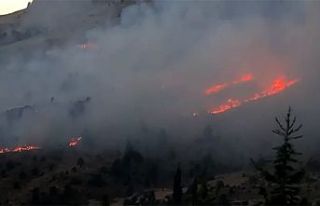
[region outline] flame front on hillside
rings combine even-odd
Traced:
[[[0,154],[7,153],[13,153],[26,151],[37,150],[41,149],[40,147],[32,145],[25,145],[23,146],[18,146],[13,148],[9,148],[3,147],[5,148],[0,148]]]
[[[15,153],[27,151],[37,150],[41,149],[41,147],[33,145],[25,145],[23,146],[17,146],[12,148],[4,147],[0,147],[0,154],[11,153]],[[68,147],[76,147],[80,142],[82,138],[83,137],[74,137],[76,138],[71,138],[68,142]]]
[[[276,79],[275,79],[269,87],[262,91],[253,95],[253,96],[246,100],[244,101],[247,102],[256,101],[266,97],[275,95],[284,91],[290,87],[294,85],[300,81],[297,79],[292,80],[288,80],[284,77],[280,77]]]
[[[276,95],[286,90],[294,85],[299,82],[299,79],[293,79],[289,80],[285,77],[284,76],[280,76],[273,80],[270,86],[269,86],[265,89],[259,92],[255,93],[247,98],[242,100],[230,98],[225,102],[219,105],[212,108],[208,111],[211,114],[218,114],[223,113],[232,109],[239,107],[244,104],[259,100],[267,97]],[[236,82],[240,83],[253,80],[253,76],[249,76],[245,75],[240,81],[234,81],[233,84],[237,84]],[[209,90],[213,91],[212,87],[206,90],[206,94],[207,94]],[[215,93],[216,92],[222,91],[220,90],[216,89]],[[215,92],[212,92],[209,94],[213,94]],[[215,87],[218,88],[217,84]],[[226,84],[224,85],[228,85],[230,84]]]
[[[248,74],[245,74],[238,79],[234,80],[230,82],[226,82],[214,85],[210,87],[205,90],[205,95],[209,96],[210,95],[215,94],[222,91],[223,90],[233,85],[237,85],[243,83],[251,81],[254,79],[253,75],[250,73],[246,73]]]
[[[76,138],[71,138],[68,143],[68,146],[71,147],[76,147],[80,142],[82,138],[83,137],[74,137]]]

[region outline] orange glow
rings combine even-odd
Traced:
[[[40,147],[32,145],[25,145],[23,146],[19,146],[9,149],[11,148],[0,148],[0,154],[7,153],[13,153],[26,151],[35,150],[41,149]]]
[[[273,80],[271,85],[269,86],[265,89],[259,92],[254,94],[248,98],[243,100],[233,99],[229,99],[225,102],[209,110],[210,115],[211,114],[218,114],[226,112],[230,110],[238,107],[246,103],[248,103],[262,99],[267,97],[276,95],[284,91],[299,82],[300,80],[296,79],[290,80],[282,76]],[[239,80],[242,81],[249,81],[253,79],[253,76],[245,75]]]
[[[229,99],[224,103],[223,103],[220,105],[211,109],[209,112],[211,114],[216,114],[223,113],[237,107],[241,106],[241,104],[242,104],[240,100],[234,99]]]
[[[245,100],[245,102],[257,101],[258,100],[266,97],[275,95],[282,92],[292,86],[299,82],[299,80],[298,79],[292,80],[287,80],[287,79],[283,77],[278,77],[280,78],[275,79],[269,87],[262,91],[258,93],[256,93],[251,97]]]
[[[41,147],[33,145],[26,145],[22,146],[17,146],[13,148],[1,147],[0,148],[0,154],[9,153],[15,153],[22,152],[26,151],[37,150],[41,149]],[[80,142],[82,138],[83,137],[78,137],[74,138],[71,138],[68,143],[69,148],[70,147],[74,147],[77,146]]]
[[[77,146],[80,142],[82,138],[83,137],[79,137],[75,138],[71,138],[68,143],[69,148],[70,147],[74,147]]]
[[[0,154],[7,153],[11,152],[11,149],[7,148],[0,148]]]
[[[208,95],[215,94],[221,91],[227,87],[228,87],[228,84],[227,83],[224,83],[215,85],[212,86],[207,89],[206,88],[205,94]]]
[[[237,84],[245,82],[252,81],[254,78],[253,74],[249,73],[247,74],[246,74],[240,77],[242,78],[239,79],[234,81],[233,84]]]
[[[253,74],[249,73],[245,74],[238,79],[235,80],[231,82],[227,82],[219,84],[214,85],[206,89],[204,93],[208,96],[209,95],[215,94],[218,93],[223,90],[230,86],[239,84],[247,82],[252,81],[254,78]]]

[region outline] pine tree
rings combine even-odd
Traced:
[[[82,168],[85,162],[84,161],[82,157],[80,157],[79,159],[78,157],[77,164],[80,168]]]
[[[179,165],[178,167],[174,178],[173,193],[173,199],[174,203],[178,205],[179,204],[181,204],[182,194],[181,178],[182,174],[180,167]]]
[[[198,200],[198,177],[195,177],[192,182],[192,183],[188,189],[188,193],[191,194],[192,205],[197,205],[198,203],[197,204]]]
[[[277,117],[275,120],[277,124],[277,128],[272,132],[283,138],[283,143],[279,146],[272,149],[276,151],[276,156],[273,162],[273,171],[271,172],[260,167],[253,161],[254,166],[259,170],[266,181],[272,185],[271,193],[266,201],[268,205],[299,205],[301,199],[299,195],[300,191],[299,185],[304,175],[304,169],[299,169],[295,166],[298,161],[295,157],[302,154],[295,151],[292,141],[302,138],[304,136],[296,134],[302,129],[302,124],[296,127],[296,117],[292,115],[292,111],[290,107],[285,118],[283,123]]]

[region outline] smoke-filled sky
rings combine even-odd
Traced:
[[[158,128],[168,128],[181,139],[194,135],[197,125],[211,124],[218,135],[227,139],[237,139],[254,151],[256,145],[270,142],[272,138],[273,116],[284,113],[289,105],[292,105],[299,118],[305,125],[304,131],[308,139],[316,142],[320,111],[318,107],[320,100],[318,79],[319,75],[319,46],[317,42],[320,30],[318,21],[320,12],[319,2],[311,1],[304,2],[300,1],[155,1],[151,4],[134,4],[122,10],[119,21],[115,21],[112,15],[106,15],[103,26],[98,28],[92,27],[87,30],[84,37],[73,37],[61,46],[54,46],[40,54],[32,47],[15,51],[17,58],[9,57],[1,67],[0,81],[1,107],[3,111],[7,108],[25,105],[38,105],[38,111],[25,125],[21,124],[15,135],[21,138],[76,135],[87,128],[117,136],[110,131],[117,130],[124,134],[143,122]],[[23,28],[37,27],[61,37],[63,33],[77,24],[71,22],[81,19],[88,2],[84,1],[79,2],[61,2],[55,5],[41,4],[34,7],[22,23]],[[206,113],[211,106],[219,104],[229,98],[237,98],[246,97],[264,88],[277,76],[285,76],[290,79],[300,78],[299,83],[279,95],[245,105],[224,114],[207,117]],[[226,90],[215,96],[203,96],[205,88],[219,82],[233,79],[247,72],[255,74],[256,81]],[[66,105],[88,96],[92,98],[83,118],[75,120],[68,117]],[[93,48],[83,49],[79,48],[79,44],[89,42],[93,44]],[[57,103],[53,109],[48,102],[52,96]],[[104,12],[112,12],[120,8],[112,7]],[[108,135],[99,134],[99,138],[108,138]],[[193,112],[199,113],[199,117],[192,117]],[[58,27],[70,21],[70,25]]]

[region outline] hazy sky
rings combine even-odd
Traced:
[[[33,0],[0,0],[0,15],[8,14],[9,13],[25,8],[29,2]]]

